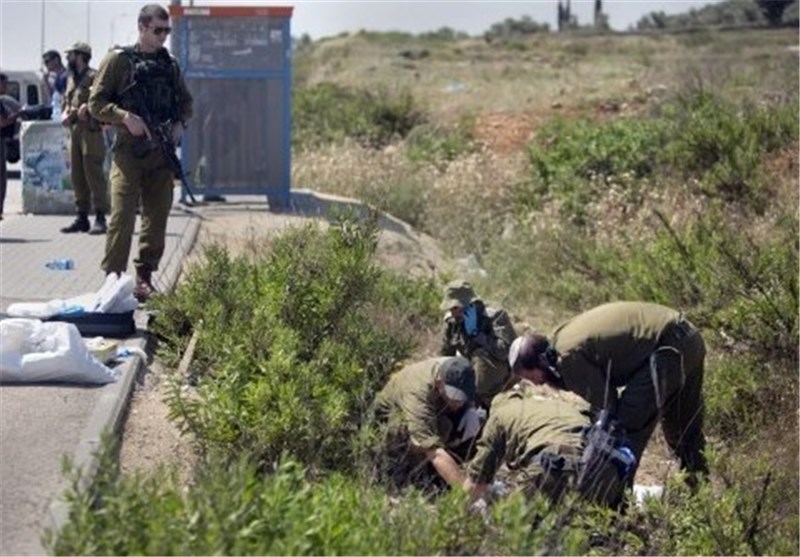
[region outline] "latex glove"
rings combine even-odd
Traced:
[[[465,411],[459,423],[457,430],[462,432],[462,435],[458,443],[462,443],[477,436],[480,430],[482,421],[481,418],[481,414],[473,407],[471,407]]]
[[[478,316],[477,309],[474,304],[469,304],[463,309],[464,327],[467,336],[472,337],[478,333]]]
[[[505,483],[500,480],[495,480],[488,489],[488,493],[489,493],[492,499],[498,499],[504,497],[509,494],[509,488]]]

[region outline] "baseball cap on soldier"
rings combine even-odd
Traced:
[[[476,393],[476,382],[474,370],[469,360],[461,357],[450,357],[441,363],[438,370],[438,377],[444,381],[445,387],[445,392],[448,398],[468,403],[474,401]]]
[[[440,306],[441,311],[446,311],[456,307],[464,307],[478,299],[470,283],[460,279],[449,282],[446,286],[445,291],[445,296]]]
[[[67,53],[71,52],[75,52],[82,53],[90,57],[92,56],[92,51],[90,45],[81,41],[77,41],[79,42],[74,43],[70,48],[65,51]]]

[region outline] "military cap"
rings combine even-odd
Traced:
[[[92,51],[90,45],[82,41],[78,41],[65,51],[67,53],[71,52],[75,52],[82,53],[90,57],[92,56]]]
[[[476,392],[476,382],[474,370],[469,360],[462,357],[449,357],[440,364],[437,372],[439,378],[443,380],[445,385],[445,392],[448,398],[464,402],[469,403],[475,400]]]
[[[446,311],[455,307],[459,307],[463,308],[472,302],[480,299],[476,296],[471,284],[463,280],[459,279],[447,284],[445,290],[445,296],[440,306],[441,310]]]

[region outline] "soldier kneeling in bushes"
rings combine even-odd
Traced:
[[[398,489],[412,484],[423,489],[430,488],[436,491],[451,486],[462,486],[464,477],[459,460],[478,433],[480,424],[474,404],[476,391],[474,371],[469,361],[460,357],[440,357],[429,359],[407,366],[391,376],[390,380],[377,396],[372,409],[373,420],[379,428],[381,438],[376,449],[374,463],[379,482]]]

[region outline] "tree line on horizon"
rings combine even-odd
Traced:
[[[675,31],[710,27],[731,26],[798,26],[800,19],[800,0],[725,0],[718,3],[691,9],[683,13],[669,15],[661,11],[653,11],[641,17],[634,26],[629,27],[628,31],[647,31],[658,30]],[[513,39],[543,33],[551,33],[549,23],[538,22],[526,14],[518,18],[507,18],[490,26],[482,35],[486,41]],[[557,0],[557,32],[583,31],[610,31],[608,16],[603,10],[602,0],[595,0],[592,23],[581,24],[571,9],[571,0]],[[470,38],[468,33],[445,26],[433,31],[428,31],[417,34],[418,38],[440,40],[457,40]],[[299,46],[307,45],[314,41],[305,33],[298,41]],[[404,36],[413,37],[414,33],[397,33]],[[340,34],[346,36],[348,32]]]

